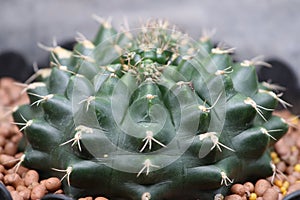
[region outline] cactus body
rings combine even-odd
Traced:
[[[166,22],[156,21],[148,24],[132,34],[128,31],[118,33],[106,22],[102,24],[94,42],[81,37],[72,52],[55,46],[51,50],[51,73],[47,76],[39,77],[39,82],[32,83],[26,88],[32,104],[21,106],[14,114],[15,121],[25,125],[21,127],[28,142],[22,164],[40,171],[43,176],[53,176],[63,177],[64,188],[67,194],[74,197],[103,195],[111,199],[211,199],[218,194],[225,195],[232,183],[269,176],[273,173],[269,151],[270,147],[287,131],[288,125],[280,118],[272,115],[272,111],[277,104],[278,99],[258,82],[253,63],[249,62],[237,63],[233,62],[230,55],[231,49],[213,48],[210,40],[203,38],[198,42],[193,41],[185,35],[169,29]]]

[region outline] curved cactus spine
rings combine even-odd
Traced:
[[[234,49],[227,49],[220,46],[214,48],[207,36],[196,42],[174,29],[168,29],[168,23],[163,21],[151,21],[133,34],[128,31],[119,33],[107,22],[97,18],[101,25],[96,37],[92,43],[80,33],[73,53],[56,46],[50,48],[41,46],[51,52],[51,72],[37,82],[24,86],[24,90],[29,94],[31,104],[19,107],[14,114],[15,120],[20,127],[28,141],[25,155],[19,163],[38,170],[45,176],[55,175],[61,177],[66,193],[75,198],[88,195],[102,195],[113,199],[210,199],[221,194],[225,195],[232,183],[273,175],[274,167],[270,163],[269,148],[287,131],[288,125],[278,117],[272,116],[272,112],[278,102],[290,106],[262,84],[258,82],[254,66],[263,63],[255,59],[238,63],[233,62],[230,55]]]

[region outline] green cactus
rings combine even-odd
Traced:
[[[96,37],[92,43],[81,35],[72,52],[59,47],[47,48],[51,53],[51,71],[37,73],[36,80],[25,88],[32,104],[20,106],[14,113],[14,119],[24,133],[27,143],[25,153],[20,162],[24,166],[38,170],[42,176],[57,176],[63,179],[64,189],[67,194],[76,198],[89,195],[100,195],[113,199],[143,199],[211,199],[220,194],[225,195],[233,183],[270,176],[274,170],[269,153],[271,146],[287,132],[288,126],[284,120],[271,114],[278,101],[285,103],[274,93],[258,82],[255,70],[256,60],[245,61],[241,63],[233,62],[230,54],[233,50],[220,47],[214,48],[208,37],[202,37],[200,41],[193,41],[185,34],[169,28],[167,21],[149,21],[140,30],[116,32],[108,22],[103,21]]]

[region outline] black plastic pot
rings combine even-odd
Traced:
[[[285,196],[283,200],[300,200],[300,190],[299,190],[297,191],[296,191],[286,196]]]
[[[41,200],[74,200],[74,199],[65,195],[61,194],[48,194],[44,196]]]
[[[0,183],[0,199],[3,200],[13,200],[10,194],[10,193],[2,183]]]

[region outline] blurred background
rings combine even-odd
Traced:
[[[38,42],[51,46],[54,36],[60,45],[72,41],[78,31],[92,39],[97,30],[98,24],[91,17],[92,13],[105,18],[111,17],[113,25],[117,27],[127,20],[133,29],[138,27],[141,22],[151,18],[164,18],[177,25],[195,39],[199,38],[204,29],[215,29],[216,33],[213,39],[216,43],[221,41],[236,48],[235,59],[239,60],[250,59],[259,55],[264,55],[266,60],[273,65],[273,69],[258,68],[260,80],[270,80],[274,83],[287,87],[284,98],[295,105],[292,111],[300,113],[300,70],[299,66],[300,62],[300,0],[270,0],[266,1],[256,0],[229,0],[225,1],[211,0],[174,0],[170,1],[154,0],[149,1],[143,0],[104,1],[98,0],[83,1],[79,0],[57,0],[47,1],[25,0],[0,0],[0,76],[10,76],[20,81],[26,80],[33,71],[32,63],[37,62],[40,67],[47,67],[48,53],[36,47]]]

